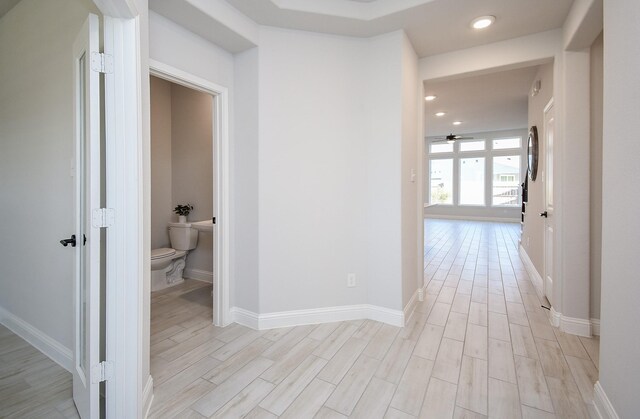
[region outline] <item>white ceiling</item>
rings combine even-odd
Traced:
[[[518,69],[438,82],[425,82],[425,93],[437,95],[437,100],[426,102],[425,111],[425,128],[426,136],[442,136],[451,133],[457,134],[487,132],[491,131],[524,128],[528,126],[528,95],[538,67],[529,67]],[[437,117],[433,114],[440,111],[448,113],[442,117]],[[457,120],[463,121],[458,127],[451,124]]]
[[[232,10],[249,27],[254,24],[348,36],[369,37],[403,29],[410,39],[419,57],[434,55],[505,40],[559,28],[563,25],[573,0],[219,0],[212,2],[201,0],[149,0],[150,8],[199,35],[235,53],[251,47],[258,42],[257,29],[253,40],[236,34],[216,17],[222,11],[226,14]],[[529,68],[450,81],[432,82],[427,87],[439,96],[438,100],[428,105],[426,119],[428,136],[519,128],[527,127],[527,95],[536,70]],[[496,15],[495,25],[480,31],[470,29],[470,21],[481,15]],[[438,108],[447,111],[449,115],[437,119],[432,115]],[[459,127],[452,126],[451,122],[457,118],[465,122]],[[219,9],[218,5],[223,5],[230,10]]]
[[[352,36],[367,37],[401,29],[405,30],[417,53],[421,57],[457,50],[531,34],[561,27],[574,0],[375,0],[371,1],[347,0],[225,0],[232,6],[259,24],[286,28]],[[497,21],[491,28],[481,31],[475,31],[469,27],[471,20],[482,15],[496,15]]]

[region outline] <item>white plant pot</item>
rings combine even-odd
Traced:
[[[187,216],[185,216],[179,215],[178,218],[178,222],[181,223],[186,223],[187,221]]]

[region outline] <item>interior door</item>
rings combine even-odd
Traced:
[[[78,412],[83,419],[99,417],[100,341],[100,228],[92,226],[92,210],[100,208],[100,110],[101,106],[100,89],[100,73],[91,68],[96,68],[96,60],[100,61],[99,50],[99,18],[94,15],[89,15],[74,43],[74,70],[75,158],[75,213],[76,221],[75,236],[67,243],[75,248],[74,313],[75,318],[73,380],[73,396]]]
[[[545,202],[545,209],[540,215],[544,217],[544,293],[552,306],[554,301],[553,297],[553,271],[554,267],[553,260],[554,251],[553,247],[554,241],[554,203],[553,196],[554,184],[553,179],[554,173],[553,169],[554,157],[555,112],[554,113],[553,98],[544,109],[544,152],[545,172],[544,176]]]

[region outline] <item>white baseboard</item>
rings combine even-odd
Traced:
[[[240,308],[234,307],[230,310],[233,321],[245,326],[258,330],[263,330],[286,327],[362,319],[369,319],[401,327],[405,324],[404,312],[367,304],[357,305],[330,307],[259,314]]]
[[[154,396],[153,389],[153,379],[151,375],[150,375],[144,388],[143,393],[143,418],[147,418],[150,412],[151,407]]]
[[[600,419],[620,419],[613,406],[603,389],[599,381],[597,381],[594,386],[594,405],[596,412],[599,416]]]
[[[559,328],[561,331],[578,336],[591,337],[592,335],[592,326],[591,319],[584,319],[565,316],[561,313],[557,312],[554,307],[551,307],[551,315],[550,320],[552,325]]]
[[[230,309],[231,317],[232,321],[255,330],[261,330],[260,327],[259,314],[237,307],[233,307]]]
[[[582,336],[591,337],[592,335],[599,335],[600,331],[600,323],[599,319],[588,319],[574,318],[562,315],[562,313],[557,312],[554,307],[551,307],[550,321],[552,325],[567,333]],[[544,296],[543,289],[543,280],[522,245],[519,245],[519,254],[538,294],[541,298]]]
[[[213,272],[190,268],[185,268],[183,272],[183,277],[189,279],[197,280],[210,283],[213,283]]]
[[[487,217],[479,216],[453,215],[429,214],[425,213],[423,218],[440,219],[462,220],[473,221],[501,222],[514,223],[519,223],[521,218],[513,218],[493,217],[485,216]]]
[[[415,311],[418,301],[420,301],[420,296],[423,295],[423,288],[417,288],[414,293],[406,305],[403,310],[403,326],[408,324]]]
[[[521,260],[522,260],[536,291],[541,299],[544,295],[543,288],[543,280],[540,274],[535,267],[529,256],[526,251],[521,244],[519,247],[519,253]]]
[[[73,367],[73,354],[71,350],[59,342],[38,329],[20,318],[11,313],[2,307],[0,307],[0,322],[14,333],[19,336],[68,371],[71,372]]]

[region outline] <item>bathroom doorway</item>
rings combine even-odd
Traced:
[[[231,316],[229,304],[230,230],[230,180],[229,169],[230,165],[228,123],[229,119],[229,108],[228,89],[184,71],[154,60],[149,60],[150,74],[155,77],[182,87],[190,89],[201,94],[205,94],[212,105],[211,110],[212,141],[211,152],[213,166],[208,178],[212,179],[212,206],[213,210],[211,214],[194,214],[208,218],[199,219],[191,218],[194,213],[190,214],[191,221],[201,221],[200,226],[210,231],[206,232],[199,230],[199,238],[204,234],[211,234],[212,258],[213,293],[212,298],[213,324],[217,326],[227,326],[231,321]],[[207,279],[207,271],[189,270],[190,266],[186,264],[187,274],[198,280]],[[179,202],[185,204],[189,202]]]
[[[152,268],[151,291],[155,292],[182,282],[183,278],[201,281],[213,284],[213,231],[215,175],[213,159],[213,95],[156,77],[150,76],[151,140],[151,230]],[[168,270],[159,275],[161,269]],[[184,219],[180,223],[180,214]],[[186,236],[183,241],[181,234]]]

